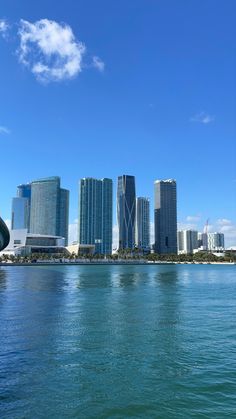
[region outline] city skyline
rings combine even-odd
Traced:
[[[108,178],[98,179],[87,177],[79,180],[79,206],[77,209],[80,215],[81,191],[81,182],[85,182],[93,181],[102,185],[105,181],[106,185],[98,188],[101,193],[99,200],[99,207],[105,198],[108,204],[106,209],[102,203],[102,225],[109,230],[112,228],[112,233],[107,234],[112,236],[112,248],[119,248],[119,239],[118,224],[112,218],[112,207],[117,212],[117,197],[118,189],[115,191],[113,187],[114,180]],[[134,238],[135,246],[138,246],[137,240],[140,230],[142,237],[146,236],[144,241],[147,244],[149,240],[150,246],[155,245],[155,228],[154,223],[151,219],[150,215],[150,203],[155,207],[155,197],[157,184],[174,183],[176,186],[176,181],[172,179],[154,180],[154,190],[153,197],[137,197],[135,200],[135,219]],[[196,231],[200,234],[204,234],[207,230],[210,235],[216,234],[223,235],[226,240],[226,248],[233,245],[227,242],[227,234],[221,233],[219,226],[209,224],[209,218],[200,230],[193,222],[197,220],[190,220],[192,224],[183,225],[177,221],[177,232],[186,231]],[[17,197],[12,199],[12,204],[16,199],[27,198],[31,198],[31,187],[33,183],[39,183],[54,181],[60,185],[60,176],[50,176],[52,177],[39,179],[26,184],[21,184],[17,186]],[[68,233],[68,243],[76,242],[79,238],[79,221],[64,227]],[[65,200],[66,206],[61,205],[62,216],[64,212],[67,220],[69,209],[69,198],[70,190],[60,188],[60,191],[66,193]],[[117,178],[119,179],[130,178],[134,180],[134,191],[136,194],[135,176],[123,175]],[[10,230],[13,224],[13,213],[12,220],[7,220],[7,224]],[[22,212],[22,208],[20,206],[19,218],[24,220],[25,216]],[[106,240],[109,250],[111,246],[111,236],[110,239]],[[138,229],[138,212],[140,212],[139,217],[141,223]],[[65,238],[67,243],[67,234],[61,234]],[[90,244],[85,242],[87,239],[80,244]],[[31,199],[27,205],[31,206]],[[30,215],[26,206],[27,215]],[[95,202],[95,196],[93,192],[93,197]],[[154,208],[154,219],[156,210]],[[95,186],[91,187],[95,191]],[[144,249],[146,245],[140,247]],[[95,210],[89,209],[90,212]],[[63,195],[61,200],[63,203]],[[89,198],[90,203],[93,202]],[[113,198],[112,196],[113,189]]]
[[[225,233],[227,245],[236,245],[236,172],[235,71],[234,58],[236,5],[234,0],[216,2],[209,0],[202,2],[171,1],[149,2],[142,0],[133,3],[122,0],[116,6],[105,0],[100,2],[63,0],[55,7],[45,0],[37,4],[22,0],[20,9],[10,0],[3,0],[0,19],[0,40],[2,88],[1,92],[0,143],[6,157],[1,164],[3,172],[9,173],[6,179],[0,179],[1,201],[0,213],[5,221],[11,218],[11,202],[20,174],[22,183],[59,173],[71,193],[70,226],[77,217],[77,180],[89,176],[100,179],[107,175],[114,180],[122,173],[134,173],[138,187],[137,196],[153,196],[153,181],[157,178],[177,178],[179,193],[178,220],[181,226],[202,230],[208,217],[213,229]],[[50,34],[49,40],[53,57],[49,57],[42,43],[43,37]],[[62,64],[71,64],[69,73]],[[151,221],[153,224],[153,206],[151,202]],[[60,47],[66,52],[63,61]],[[113,224],[117,219],[113,211]]]

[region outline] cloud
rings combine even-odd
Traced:
[[[8,134],[6,135],[10,134],[10,130],[6,127],[4,126],[0,126],[0,135],[3,134]]]
[[[215,116],[208,114],[205,112],[203,111],[199,113],[190,118],[191,123],[192,122],[196,122],[204,124],[208,124],[215,121]]]
[[[236,223],[233,221],[229,219],[224,218],[218,219],[216,223],[216,230],[214,230],[224,234],[225,236],[226,247],[236,246]]]
[[[0,34],[5,38],[9,29],[9,25],[5,19],[0,19]]]
[[[225,226],[230,225],[232,224],[231,220],[227,219],[222,218],[224,219],[219,219],[217,220],[217,224],[220,226]]]
[[[70,26],[63,23],[60,24],[55,21],[43,19],[32,23],[22,19],[20,22],[19,34],[20,38],[20,46],[18,52],[20,62],[30,69],[37,79],[44,82],[59,81],[73,78],[82,71],[82,60],[86,50],[85,45],[76,39]]]
[[[190,215],[186,217],[186,221],[189,222],[198,222],[201,218],[201,216],[200,215],[192,216],[191,217]]]
[[[200,231],[199,228],[198,223],[201,219],[201,215],[197,215],[191,216],[193,215],[188,215],[184,221],[180,221],[178,224],[178,230],[195,230]]]
[[[101,72],[103,72],[105,68],[105,64],[98,56],[94,56],[93,59],[93,67],[95,67],[97,69]]]

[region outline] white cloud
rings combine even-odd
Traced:
[[[209,114],[203,111],[199,113],[190,118],[191,123],[192,122],[196,122],[204,124],[208,124],[215,121],[215,116]]]
[[[227,219],[226,219],[222,218],[224,219],[219,219],[217,220],[217,224],[221,226],[231,225],[232,224],[231,220]]]
[[[0,19],[0,34],[5,38],[9,29],[9,25],[5,19]]]
[[[201,218],[201,216],[200,215],[192,216],[191,217],[190,215],[186,217],[186,221],[189,222],[198,222]]]
[[[201,217],[200,215],[196,215],[192,216],[193,215],[188,215],[185,220],[178,222],[178,230],[195,230],[200,231],[199,228],[198,223],[201,219]]]
[[[19,34],[20,38],[20,47],[18,51],[20,62],[27,66],[38,79],[43,82],[60,81],[73,78],[82,71],[82,60],[86,50],[85,45],[76,39],[70,26],[63,23],[60,24],[55,21],[43,19],[32,23],[22,19],[20,22]]]
[[[101,72],[103,72],[105,68],[105,64],[98,56],[94,56],[93,59],[93,66]]]
[[[178,231],[185,230],[195,230],[199,231],[198,226],[196,223],[190,223],[186,221],[182,221],[178,222]]]
[[[10,134],[10,130],[6,127],[4,126],[0,126],[0,135],[3,134]]]
[[[69,225],[69,232],[68,243],[71,244],[74,242],[77,242],[78,238],[78,220],[76,219],[75,218],[74,223],[70,224]]]
[[[223,219],[221,219],[217,221],[218,227],[217,231],[224,234],[225,236],[225,243],[226,247],[236,246],[236,223],[231,220]],[[223,220],[223,225],[222,223]],[[218,223],[220,222],[221,224]]]

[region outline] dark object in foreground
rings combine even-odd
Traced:
[[[0,217],[0,251],[1,251],[7,247],[9,243],[10,239],[10,236],[9,231],[6,225],[2,219]]]

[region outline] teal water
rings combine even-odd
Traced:
[[[211,418],[236,418],[236,266],[166,265],[162,266],[98,266],[12,267],[0,268],[0,418]]]

